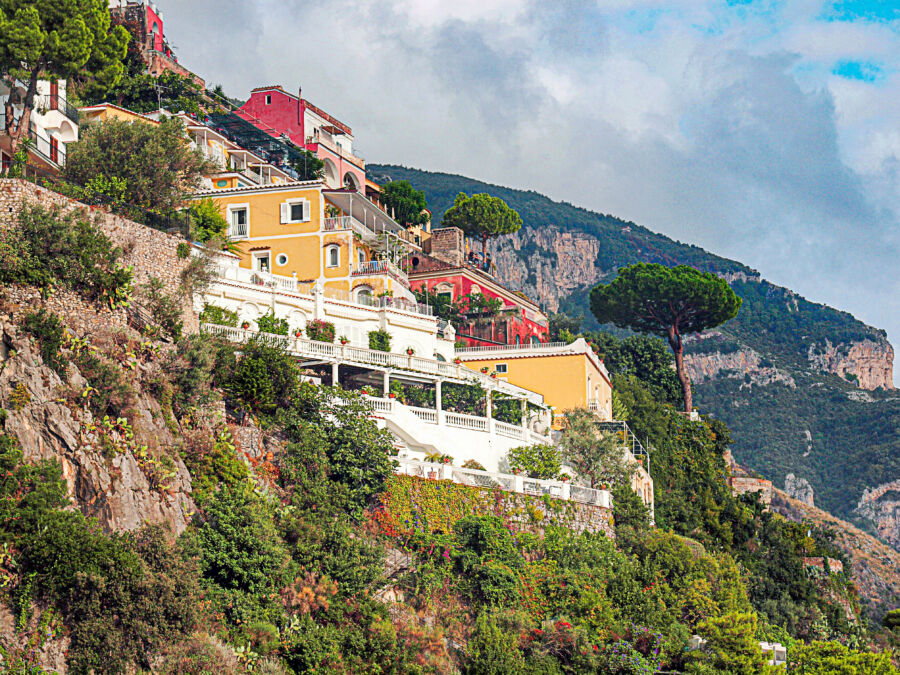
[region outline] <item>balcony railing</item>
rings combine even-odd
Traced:
[[[389,275],[408,286],[409,282],[407,274],[389,260],[374,260],[354,265],[352,276],[360,276]]]
[[[321,359],[331,361],[411,371],[439,377],[457,382],[476,382],[484,388],[527,400],[537,405],[543,405],[543,396],[463,366],[434,359],[380,351],[359,347],[307,340],[302,338],[285,337],[265,334],[267,338],[281,342],[288,351],[305,358]],[[259,332],[211,324],[202,324],[201,329],[205,332],[221,336],[233,342],[244,343]]]
[[[456,353],[460,355],[475,354],[486,352],[507,351],[511,350],[522,351],[544,349],[553,349],[567,347],[570,343],[562,342],[547,342],[545,343],[531,343],[470,347],[460,348],[456,349]]]
[[[247,238],[249,234],[249,223],[230,223],[228,230],[228,237],[232,239],[240,239]]]
[[[545,496],[606,508],[613,508],[612,496],[608,491],[576,485],[561,481],[533,479],[516,475],[468,469],[451,465],[429,463],[406,459],[394,459],[398,463],[394,473],[428,479],[447,480],[477,488],[495,489],[535,496]]]
[[[65,165],[66,153],[66,144],[54,139],[52,140],[40,132],[33,121],[29,123],[28,137],[32,142],[31,150],[37,154],[45,160],[61,167]]]
[[[216,269],[218,278],[241,282],[246,284],[295,293],[310,293],[311,284],[298,283],[297,278],[257,271],[235,266],[220,266]]]
[[[649,453],[633,433],[628,425],[626,421],[601,421],[597,423],[599,430],[616,433],[622,441],[623,447],[637,460],[641,461],[648,472],[650,471],[650,457]]]

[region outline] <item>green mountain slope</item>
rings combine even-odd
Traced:
[[[898,491],[882,488],[884,494],[857,509],[864,492],[900,479],[900,395],[890,388],[893,353],[884,331],[868,326],[845,312],[808,301],[789,290],[767,282],[748,266],[650,231],[634,223],[555,201],[536,193],[492,185],[456,175],[415,170],[397,165],[368,165],[375,180],[409,180],[426,194],[437,223],[458,192],[488,192],[504,199],[523,216],[523,230],[492,245],[499,279],[539,300],[546,309],[584,315],[586,328],[598,327],[587,309],[587,289],[614,276],[617,267],[639,261],[690,265],[725,276],[745,302],[738,317],[707,338],[689,346],[699,408],[722,419],[734,430],[736,459],[770,478],[781,488],[788,473],[812,486],[816,505],[879,534],[894,545],[900,544],[900,527],[892,517]]]

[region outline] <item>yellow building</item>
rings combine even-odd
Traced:
[[[102,122],[114,119],[127,122],[149,124],[157,125],[158,121],[146,115],[132,111],[110,103],[102,103],[92,106],[83,107],[79,109],[79,113],[82,123],[91,122]]]
[[[558,429],[561,416],[565,411],[577,408],[590,408],[603,420],[612,420],[612,390],[608,371],[582,337],[570,344],[555,343],[464,348],[457,350],[457,356],[470,368],[495,373],[497,378],[542,394],[546,403],[554,410],[554,424]]]
[[[228,237],[237,244],[241,267],[260,273],[261,284],[266,281],[265,275],[275,275],[274,281],[293,280],[294,284],[317,284],[324,289],[326,297],[372,303],[377,296],[388,296],[398,301],[415,302],[406,274],[396,262],[402,259],[414,246],[407,241],[403,229],[363,195],[354,191],[326,189],[321,182],[311,181],[216,189],[197,193],[194,198],[212,198],[229,224]]]

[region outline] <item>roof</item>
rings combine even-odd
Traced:
[[[223,196],[229,194],[255,192],[284,191],[295,190],[301,188],[311,188],[320,187],[325,184],[321,181],[292,181],[294,182],[237,187],[230,188],[201,190],[195,192],[193,196],[211,196],[209,195]]]
[[[143,118],[148,122],[158,124],[159,121],[149,117],[150,113],[140,113],[123,107],[118,105],[106,102],[93,105],[80,107],[79,112],[89,112],[100,111],[109,108],[115,109],[128,114]]]
[[[505,360],[524,358],[534,358],[577,355],[584,355],[597,369],[606,381],[611,384],[609,373],[602,361],[588,344],[584,338],[579,338],[571,343],[548,343],[461,348],[456,350],[455,355],[463,361],[491,361],[500,359]]]

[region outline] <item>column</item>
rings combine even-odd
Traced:
[[[442,410],[442,381],[439,379],[435,381],[435,408],[439,415]]]
[[[383,374],[383,395],[386,399],[390,391],[390,370],[385,370]]]
[[[486,412],[488,432],[492,435],[494,433],[495,423],[492,416],[492,390],[488,390],[486,393]]]
[[[332,365],[332,386],[339,387],[339,364],[335,361]]]
[[[520,402],[521,404],[521,424],[524,429],[527,429],[528,425],[528,420],[527,415],[528,411],[527,406],[527,400],[522,398]]]

